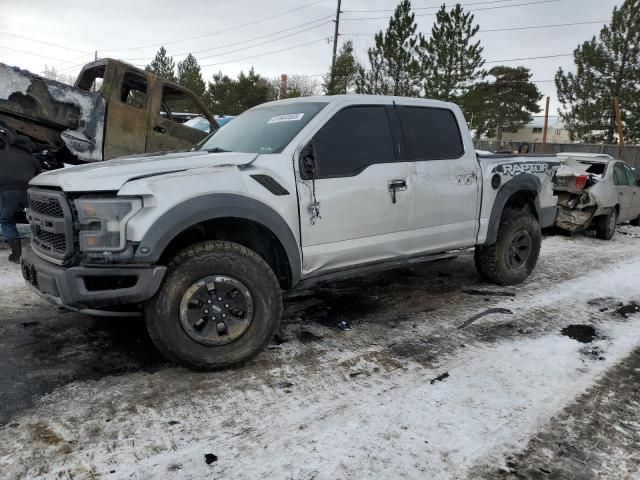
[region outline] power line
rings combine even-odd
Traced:
[[[225,55],[249,49],[288,38],[325,25],[333,22],[329,21],[325,21],[323,22],[312,26],[280,37],[237,49],[207,56],[199,57],[199,60]],[[220,46],[214,48],[174,55],[171,57],[186,55],[189,53],[195,54],[217,50],[230,46],[239,45],[261,38],[272,36],[281,32],[274,32],[276,33],[269,34],[242,42]],[[136,58],[123,58],[122,61],[143,60],[149,60],[151,57],[140,57]],[[298,26],[283,30],[284,31],[300,27]]]
[[[39,54],[27,51],[17,49],[9,48],[11,47],[0,46],[1,49],[3,49],[19,53],[24,54],[30,55],[60,62],[66,62],[66,60]]]
[[[488,61],[484,62],[487,64],[500,63],[516,61],[532,60],[563,57],[569,56],[573,56],[573,53],[568,53],[566,54],[547,55],[543,56],[525,57],[520,58],[506,59]]]
[[[574,26],[595,24],[602,23],[607,23],[609,20],[599,20],[597,21],[593,21],[579,22],[560,24],[554,24],[534,26],[514,27],[509,27],[497,29],[482,29],[478,31],[482,33],[493,32],[510,31],[517,30],[538,29],[555,27],[559,27]]]
[[[478,33],[496,32],[509,31],[520,30],[537,29],[557,27],[561,27],[581,25],[585,25],[602,23],[606,23],[608,20],[600,20],[596,21],[590,21],[569,23],[559,24],[553,24],[532,26],[510,27],[491,29],[482,29],[478,30]],[[343,36],[373,36],[377,33],[344,33]]]
[[[517,4],[512,4],[493,7],[479,8],[475,9],[471,9],[468,11],[475,12],[480,11],[491,10],[524,6],[541,4],[554,3],[567,0],[540,0],[536,1]],[[386,16],[384,17],[375,17],[353,18],[344,18],[343,21],[355,21],[374,20],[387,19],[390,17]],[[437,13],[425,13],[421,14],[416,14],[415,17],[430,16],[435,16]]]
[[[85,54],[89,52],[66,46],[46,41],[39,40],[31,37],[16,34],[2,31],[0,31],[0,34],[10,36],[27,40],[38,43],[72,51]]]
[[[243,24],[237,25],[220,30],[192,37],[171,41],[135,47],[130,47],[119,49],[112,49],[100,50],[104,52],[116,52],[136,50],[155,47],[170,45],[203,38],[216,35],[238,29],[253,25],[289,14],[293,12],[301,10],[323,2],[326,0],[316,0],[314,1],[293,9],[249,22]]]
[[[300,24],[284,29],[274,32],[249,39],[229,44],[221,45],[211,48],[196,51],[186,52],[189,53],[195,54],[198,53],[203,53],[228,47],[240,45],[251,42],[257,40],[265,38],[296,29],[305,26],[310,25],[314,23],[332,18],[332,15],[327,15],[322,17],[317,18],[311,21]],[[302,30],[296,33],[300,33],[330,22],[323,22],[308,29]],[[186,53],[182,54],[177,54],[176,56],[186,55]]]
[[[498,3],[503,3],[516,0],[492,0],[490,1],[485,1],[469,3],[461,3],[460,6],[465,7],[475,5],[493,4]],[[394,12],[396,9],[374,9],[370,10],[346,10],[342,13],[366,13],[389,12]],[[437,10],[441,8],[441,6],[417,7],[410,8],[415,11],[420,10],[427,10],[432,9]],[[454,7],[458,4],[446,4],[445,8]]]
[[[273,51],[266,52],[242,58],[220,62],[209,64],[201,65],[201,67],[205,67],[216,66],[230,63],[239,62],[244,60],[251,59],[282,52],[309,45],[321,42],[322,41],[328,41],[331,39],[328,37],[324,37],[313,41],[296,45]]]

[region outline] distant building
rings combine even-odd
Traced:
[[[515,132],[503,132],[502,137],[502,142],[512,142],[516,143],[527,142],[532,144],[542,142],[544,123],[544,116],[535,116],[532,122]],[[562,120],[559,116],[549,116],[547,134],[547,143],[571,143],[569,133]],[[495,136],[488,140],[496,140]]]

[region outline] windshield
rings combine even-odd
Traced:
[[[320,102],[298,102],[292,103],[267,105],[252,109],[235,118],[223,128],[219,129],[201,143],[196,149],[200,150],[225,151],[267,154],[280,153],[303,128],[328,103]]]

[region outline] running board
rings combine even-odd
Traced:
[[[370,263],[360,266],[326,272],[320,274],[315,276],[305,278],[298,283],[290,292],[304,289],[321,282],[332,281],[350,277],[363,276],[374,273],[405,267],[412,265],[442,260],[448,260],[463,256],[469,256],[473,255],[473,249],[465,249],[430,255],[426,255],[415,257],[406,257],[380,262]]]

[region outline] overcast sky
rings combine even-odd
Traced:
[[[40,73],[45,65],[75,76],[83,63],[92,59],[96,49],[99,57],[117,57],[141,65],[148,64],[160,45],[164,45],[177,62],[192,51],[202,66],[205,80],[218,70],[233,75],[252,66],[261,74],[273,78],[281,73],[315,75],[318,82],[329,67],[332,46],[326,39],[332,38],[337,0],[184,0],[180,1],[160,0],[147,1],[117,0],[90,2],[83,0],[0,0],[0,61]],[[460,2],[474,13],[481,30],[479,35],[487,62],[507,59],[568,54],[581,42],[590,39],[610,19],[613,6],[622,4],[620,0],[466,0]],[[353,38],[360,61],[366,61],[366,49],[373,44],[373,33],[385,28],[397,0],[342,0],[341,41]],[[553,77],[558,67],[573,68],[572,56],[504,63],[529,67],[542,92],[552,97],[552,115],[557,107]],[[429,34],[439,2],[432,0],[412,0],[420,31]],[[599,22],[588,24],[524,30],[506,30],[502,29],[579,22]]]

